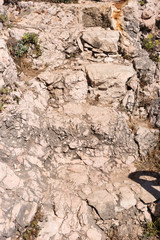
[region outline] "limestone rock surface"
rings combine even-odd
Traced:
[[[19,1],[5,0],[0,2],[0,151],[0,240],[23,240],[28,231],[35,230],[35,220],[39,228],[37,240],[104,240],[118,236],[123,240],[134,240],[142,239],[142,222],[152,220],[148,209],[158,201],[160,196],[147,187],[154,185],[158,192],[160,187],[154,181],[150,181],[150,173],[140,172],[139,178],[144,177],[141,182],[131,177],[137,170],[135,165],[149,153],[150,149],[159,149],[159,63],[155,63],[148,53],[142,47],[141,38],[145,36],[145,31],[152,31],[152,24],[158,40],[159,18],[159,5],[156,0],[148,0],[146,6],[142,6],[136,1],[89,1],[79,0],[77,4],[72,3],[68,4],[38,1]],[[41,51],[40,57],[32,54],[34,42],[28,43],[29,51],[17,58],[14,44],[20,45],[20,52],[23,48],[21,40],[24,33],[37,33]]]

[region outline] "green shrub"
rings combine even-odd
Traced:
[[[141,6],[144,6],[147,2],[147,0],[141,0],[139,1]]]
[[[39,222],[42,221],[43,216],[42,215],[41,211],[41,207],[38,207],[37,211],[34,217],[29,226],[27,226],[27,227],[23,233],[21,233],[21,236],[23,240],[35,240],[37,238],[40,231],[40,229]]]
[[[29,46],[27,46],[20,42],[17,42],[16,46],[12,49],[14,49],[14,53],[17,57],[21,57],[26,53],[28,52]]]
[[[9,103],[10,99],[10,97],[11,89],[8,87],[5,86],[1,88],[0,91],[0,111],[1,113],[5,104]]]
[[[10,50],[12,55],[15,57],[21,58],[22,57],[29,52],[29,50],[37,57],[41,55],[42,54],[40,44],[38,42],[38,35],[35,33],[25,33],[21,40],[17,41],[18,42],[13,43],[13,45]]]
[[[154,61],[159,63],[160,59],[158,52],[156,50],[157,48],[160,44],[160,43],[153,34],[150,34],[147,36],[148,37],[143,39],[142,44],[143,48],[147,50],[149,53],[150,58]]]
[[[3,14],[0,14],[0,22],[5,23],[7,21],[7,17]]]
[[[147,223],[144,225],[144,236],[149,237],[156,237],[158,240],[160,236],[160,219],[158,216],[155,221]]]

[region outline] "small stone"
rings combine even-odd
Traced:
[[[147,221],[151,222],[152,220],[152,218],[149,212],[147,211],[145,211],[144,214],[144,216],[146,220]]]
[[[136,206],[138,210],[145,211],[147,208],[146,204],[145,206],[141,201],[139,202],[138,202]]]
[[[78,148],[79,145],[78,144],[75,140],[74,142],[70,142],[69,145],[70,150],[71,149],[75,149]]]
[[[136,159],[132,156],[128,156],[126,160],[126,164],[128,165],[132,164],[135,160]]]

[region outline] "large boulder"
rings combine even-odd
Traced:
[[[86,66],[86,72],[88,76],[89,81],[89,85],[91,85],[92,89],[95,89],[97,93],[100,97],[100,100],[109,102],[118,99],[122,99],[126,92],[126,83],[128,79],[135,75],[135,71],[131,65],[126,65],[111,63],[93,63],[95,64],[90,64]]]
[[[135,139],[139,146],[139,150],[141,155],[144,156],[152,149],[157,145],[159,138],[159,130],[155,129],[152,129],[145,126],[138,126],[138,128],[136,134]]]
[[[83,32],[82,39],[82,40],[90,45],[94,48],[96,48],[108,53],[117,53],[118,49],[118,43],[120,35],[121,34],[117,31],[109,30],[102,29],[101,27],[98,27],[94,28],[90,28]]]
[[[153,82],[155,73],[156,67],[155,63],[151,60],[150,60],[148,56],[144,56],[140,57],[134,58],[134,66],[138,74],[138,76],[142,82],[147,83],[145,84],[151,83]]]

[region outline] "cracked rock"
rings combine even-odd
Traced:
[[[90,206],[91,206],[95,208],[102,219],[105,220],[109,219],[114,218],[115,214],[115,205],[116,203],[113,196],[111,194],[104,190],[99,190],[92,193],[87,196],[87,200]]]

